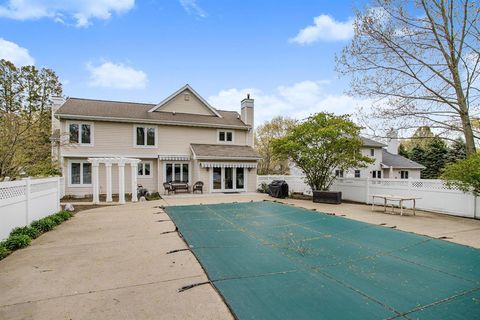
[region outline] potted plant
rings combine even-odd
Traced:
[[[360,127],[351,121],[348,115],[342,115],[338,116],[330,113],[317,113],[290,128],[286,136],[273,141],[273,149],[275,154],[287,157],[290,161],[303,171],[305,175],[305,181],[312,189],[314,202],[341,203],[341,192],[334,192],[329,190],[336,177],[333,171],[363,167],[374,160],[361,154],[362,141],[359,139]]]

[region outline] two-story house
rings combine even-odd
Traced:
[[[361,136],[362,144],[361,153],[365,156],[371,157],[374,161],[366,167],[360,168],[353,168],[346,171],[340,170],[335,170],[334,174],[339,178],[352,178],[391,179],[420,179],[421,170],[425,168],[424,166],[406,158],[398,154],[399,140],[395,137],[388,138],[388,145],[365,137]],[[290,171],[292,175],[303,175],[303,171],[291,165]]]
[[[164,182],[181,181],[191,184],[197,181],[204,182],[204,192],[254,192],[256,187],[256,167],[259,156],[253,148],[254,108],[254,100],[248,96],[240,102],[241,113],[217,110],[187,84],[158,104],[151,104],[72,98],[64,100],[60,98],[54,99],[52,127],[61,142],[53,148],[53,154],[58,160],[62,170],[65,184],[65,194],[79,196],[92,194],[94,185],[98,185],[100,194],[105,194],[108,187],[115,195],[120,190],[130,194],[135,186],[134,179],[151,192],[162,192]],[[91,159],[103,159],[99,166]],[[121,159],[136,159],[139,163],[125,161]],[[92,183],[92,168],[93,174],[98,184]]]
[[[371,158],[375,161],[364,168],[351,169],[344,173],[340,172],[336,172],[337,175],[350,178],[366,178],[379,179],[383,178],[388,179],[420,179],[421,170],[425,168],[424,166],[406,158],[398,154],[399,140],[394,137],[389,138],[387,145],[365,137],[360,137],[363,143],[361,150],[362,154]]]

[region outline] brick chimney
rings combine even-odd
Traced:
[[[254,144],[253,134],[254,128],[254,99],[250,99],[250,94],[247,94],[247,97],[241,101],[241,119],[246,125],[250,127],[248,133],[247,132],[246,145],[248,145],[253,146]]]

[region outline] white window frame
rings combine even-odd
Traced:
[[[153,176],[153,161],[142,161],[137,164],[137,170],[138,178],[152,178]],[[142,165],[142,173],[146,172],[145,171],[145,164],[149,164],[150,166],[150,174],[148,175],[142,174],[138,174],[138,165]]]
[[[84,184],[83,181],[83,165],[86,163],[90,163],[86,160],[69,160],[68,163],[68,186],[71,187],[75,188],[76,187],[80,188],[85,187],[91,187],[93,183],[88,184]],[[74,163],[80,163],[81,167],[80,168],[80,184],[72,184],[72,170],[71,165]],[[93,179],[93,169],[91,172],[91,179]]]
[[[66,128],[65,130],[68,134],[68,142],[70,145],[85,146],[94,146],[94,124],[93,122],[83,121],[66,121]],[[82,125],[89,125],[90,127],[90,143],[83,143],[81,142],[82,130]],[[79,126],[78,137],[78,141],[80,142],[70,142],[70,125],[72,124],[76,124]]]
[[[133,127],[133,147],[136,148],[157,148],[158,142],[158,126],[154,125],[149,125],[135,124]],[[150,128],[154,129],[155,132],[154,137],[155,141],[154,145],[147,145],[147,137],[146,130],[145,131],[145,137],[144,139],[145,145],[137,145],[137,128],[142,128],[147,129]]]
[[[187,164],[188,166],[188,182],[186,183],[192,184],[192,166],[190,162],[191,161],[164,161],[163,168],[163,183],[167,182],[167,174],[166,170],[167,164],[172,164],[172,175],[174,175],[174,172],[175,164],[180,164],[180,174],[182,179],[183,177],[183,164]]]
[[[361,170],[355,169],[354,172],[354,178],[358,178],[356,179],[361,178]],[[358,177],[356,175],[357,171],[358,173]]]
[[[374,148],[370,148],[369,152],[370,156],[371,157],[375,157],[375,149]]]
[[[247,179],[249,170],[248,168],[243,168],[244,172],[244,183],[243,188],[237,188],[236,173],[237,168],[232,168],[233,170],[233,189],[225,189],[225,167],[221,167],[221,189],[214,189],[213,186],[213,168],[209,168],[210,191],[213,193],[235,192],[246,192],[248,183]]]
[[[235,134],[234,130],[230,130],[218,129],[217,132],[217,143],[230,144],[234,144],[235,138]],[[232,141],[227,141],[227,132],[232,134]],[[223,132],[224,132],[225,136],[225,140],[224,141],[220,140],[220,133]]]
[[[400,179],[409,179],[409,171],[407,170],[400,170]],[[406,176],[405,178],[405,174],[406,172]],[[402,176],[403,174],[403,178]]]

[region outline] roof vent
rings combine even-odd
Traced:
[[[250,99],[250,95],[251,94],[247,93],[247,99]]]
[[[190,99],[190,94],[189,93],[185,93],[184,95],[184,99],[185,101],[189,101]]]

